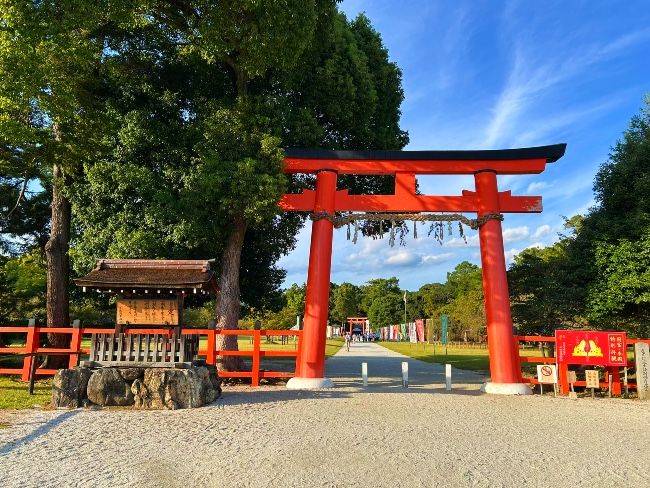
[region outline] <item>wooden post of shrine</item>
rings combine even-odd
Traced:
[[[300,344],[299,361],[296,366],[296,376],[288,381],[287,388],[294,389],[319,388],[330,388],[334,386],[332,380],[324,377],[324,365],[330,284],[330,280],[333,234],[333,223],[326,219],[321,219],[313,222],[312,229],[303,332]],[[316,178],[316,190],[314,212],[316,214],[323,212],[333,215],[335,210],[335,202],[337,175],[336,171],[324,169],[318,172]]]

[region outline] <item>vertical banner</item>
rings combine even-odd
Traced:
[[[421,320],[416,320],[415,324],[417,331],[418,341],[421,342],[425,342],[424,327],[424,320],[420,319]]]
[[[441,326],[442,330],[441,335],[441,343],[444,345],[448,344],[447,343],[448,321],[448,316],[442,314],[441,319]]]
[[[410,323],[408,324],[409,330],[409,338],[411,343],[417,343],[418,341],[416,329],[416,327],[414,323]]]

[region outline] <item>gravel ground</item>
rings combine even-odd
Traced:
[[[650,417],[650,402],[605,398],[572,400],[547,396],[498,396],[483,394],[478,390],[485,378],[473,373],[454,370],[452,391],[445,391],[443,367],[409,359],[373,344],[354,344],[349,353],[343,349],[326,363],[326,376],[334,379],[336,389],[312,391],[287,390],[283,387],[225,387],[223,397],[206,408],[173,411],[91,410],[40,410],[0,413],[0,421],[12,424],[0,432],[0,487],[186,487],[190,486],[257,487],[337,486],[408,487],[650,487],[650,453],[647,430]],[[409,389],[401,387],[401,361],[409,363]],[[362,386],[361,363],[368,362],[369,386]]]

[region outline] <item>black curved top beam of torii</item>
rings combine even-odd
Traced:
[[[407,151],[389,150],[363,150],[359,151],[294,148],[285,148],[285,173],[314,173],[324,169],[332,169],[341,174],[394,174],[398,172],[413,172],[417,174],[472,174],[479,170],[488,168],[496,170],[500,174],[529,174],[543,171],[545,163],[558,161],[564,154],[566,149],[566,143],[526,148],[491,150]]]
[[[395,175],[395,195],[349,195],[347,190],[336,191],[335,211],[396,212],[477,212],[477,192],[464,190],[461,196],[429,196],[416,194],[416,175],[475,175],[482,171],[491,171],[497,174],[513,175],[518,174],[540,174],[548,162],[555,162],[564,155],[566,144],[552,145],[528,148],[496,150],[440,151],[337,151],[314,149],[286,148],[285,173],[318,173],[325,170],[333,171],[338,174],[379,175]],[[500,213],[525,212],[542,212],[542,202],[540,196],[512,196],[510,191],[499,192]],[[278,204],[284,211],[314,211],[315,191],[306,189],[301,194],[286,194]]]

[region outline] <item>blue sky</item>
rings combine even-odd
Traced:
[[[646,1],[522,1],[346,0],[339,6],[351,19],[363,11],[380,34],[392,60],[402,69],[405,98],[400,126],[411,134],[407,150],[496,149],[568,143],[566,155],[539,175],[498,176],[499,191],[512,190],[513,195],[542,195],[544,210],[541,214],[507,214],[503,226],[506,261],[528,247],[552,245],[563,230],[563,218],[585,213],[594,203],[592,187],[594,176],[631,119],[639,110],[645,93],[650,92],[650,10]],[[387,239],[360,238],[356,244],[346,240],[345,229],[335,231],[331,282],[363,285],[370,279],[397,277],[401,288],[414,292],[427,283],[445,282],[447,273],[464,260],[480,265],[478,234],[468,229],[467,245],[456,234],[441,245],[421,231],[417,240],[408,235],[405,246],[390,247]],[[285,286],[306,283],[311,229],[309,222],[300,234],[297,248],[278,262],[288,272]],[[417,178],[422,192],[427,195],[459,195],[463,189],[474,190],[473,177],[429,176]]]

